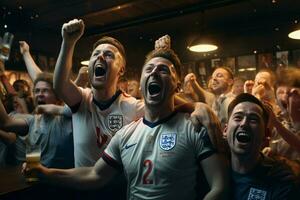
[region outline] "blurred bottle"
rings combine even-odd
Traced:
[[[6,32],[5,33],[2,40],[2,44],[0,44],[0,59],[6,61],[9,59],[10,51],[13,40],[14,39],[14,35],[12,33]]]

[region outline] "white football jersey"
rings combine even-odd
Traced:
[[[93,99],[93,95],[91,89],[88,88],[84,89],[81,88],[82,96],[82,100],[78,110],[72,115],[74,134],[74,147],[75,167],[88,166],[93,166],[102,155],[103,152],[109,142],[116,132],[125,125],[143,116],[144,110],[143,111],[144,106],[143,102],[132,97],[122,92],[111,104],[108,108],[101,110],[96,104]]]
[[[201,128],[200,132],[195,132],[194,128],[186,114],[174,112],[172,115],[153,124],[142,118],[126,126],[117,133],[111,141],[104,153],[102,158],[110,165],[116,168],[123,169],[128,181],[128,199],[134,200],[137,199],[156,199],[163,200],[186,199],[195,199],[196,195],[195,187],[198,167],[200,161],[210,156],[215,152],[212,145],[205,127]]]

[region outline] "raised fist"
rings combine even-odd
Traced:
[[[159,38],[159,39],[155,41],[155,49],[170,49],[171,47],[171,39],[169,35],[165,35]]]
[[[20,52],[23,56],[23,54],[29,52],[30,48],[28,44],[24,41],[19,41],[20,48]]]
[[[83,21],[80,19],[81,20],[75,19],[73,19],[67,23],[63,24],[62,29],[62,36],[65,41],[73,43],[77,42],[80,38],[83,35],[85,26]]]

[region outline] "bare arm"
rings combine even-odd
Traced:
[[[44,114],[59,115],[63,115],[63,113],[64,107],[62,106],[57,105],[53,104],[46,104],[44,105],[38,105],[35,110],[35,113],[39,114],[43,114],[46,113]]]
[[[0,101],[0,128],[4,130],[5,131],[12,132],[16,133],[20,135],[25,135],[28,133],[28,129],[29,129],[27,124],[25,120],[21,119],[14,119],[8,116],[6,111],[1,100]]]
[[[28,44],[24,41],[19,41],[20,47],[20,52],[23,56],[24,61],[28,72],[31,79],[34,80],[35,80],[38,74],[42,72],[38,66],[37,66],[30,53],[30,48]]]
[[[268,111],[269,115],[269,119],[268,126],[271,131],[274,126],[277,130],[277,131],[287,143],[297,151],[300,152],[300,138],[298,135],[300,134],[295,134],[291,132],[291,131],[284,127],[282,123],[277,119],[273,111],[272,112],[272,108],[270,105],[266,105],[265,107]]]
[[[106,163],[103,159],[99,159],[94,167],[83,167],[64,170],[65,169],[50,169],[45,167],[41,165],[37,166],[30,166],[24,163],[22,171],[25,175],[30,172],[34,170],[39,172],[44,179],[52,184],[59,185],[81,190],[90,189],[95,189],[100,188],[106,184],[109,181],[116,175],[117,171]]]
[[[63,39],[60,51],[54,72],[54,88],[56,92],[63,100],[70,107],[80,102],[82,97],[78,87],[71,81],[70,77],[70,73],[72,66],[72,59],[76,43],[83,34],[84,30],[84,24],[82,20],[73,19],[69,22],[64,24],[62,28],[62,35]]]
[[[199,101],[202,102],[209,104],[212,103],[208,101],[214,96],[212,93],[211,93],[202,88],[198,82],[197,81],[195,76],[192,76],[190,82],[191,80],[191,85],[195,92],[199,98]]]
[[[2,130],[0,130],[0,140],[4,142],[4,143],[9,145],[10,144],[14,143],[16,140],[16,134],[11,132],[6,132]]]
[[[202,167],[207,180],[210,187],[210,191],[208,192],[204,198],[204,200],[209,200],[213,199],[214,200],[224,199],[228,199],[229,193],[229,171],[228,167],[225,162],[225,160],[222,160],[221,156],[217,154],[213,154],[213,155],[201,161],[201,165]]]

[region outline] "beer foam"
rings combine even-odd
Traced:
[[[26,154],[26,161],[29,162],[40,162],[40,154],[41,156],[40,152],[36,152],[32,153]]]

